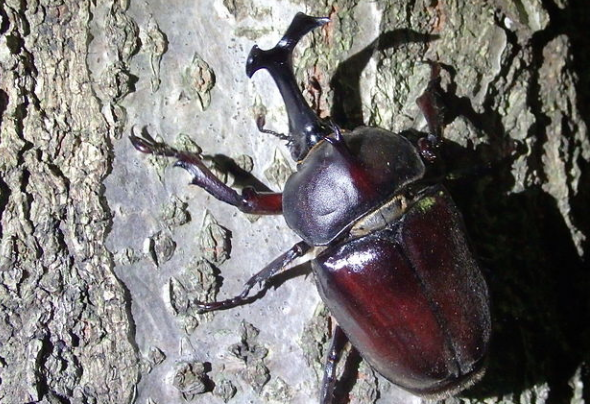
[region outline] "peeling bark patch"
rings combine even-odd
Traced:
[[[196,100],[199,108],[202,111],[206,110],[209,106],[211,102],[211,91],[215,85],[215,76],[214,72],[207,62],[196,53],[195,54],[190,64],[185,70],[183,77],[183,90],[180,97],[181,99],[185,98],[189,100]]]
[[[262,394],[262,397],[271,402],[283,403],[287,403],[291,402],[293,394],[289,386],[283,379],[279,378],[274,378],[266,385]]]
[[[224,403],[228,403],[235,395],[237,391],[237,389],[231,381],[226,379],[222,379],[221,381],[217,382],[213,391],[213,394],[221,399]]]
[[[159,232],[145,240],[145,252],[152,261],[158,267],[171,259],[176,249],[176,244],[171,236],[162,232]]]
[[[362,361],[359,367],[358,377],[350,394],[351,397],[350,404],[372,404],[376,402],[379,397],[378,384],[375,372],[369,365]]]
[[[277,149],[274,154],[273,159],[269,167],[264,172],[266,178],[279,188],[282,188],[293,171],[291,167],[288,163],[281,151]]]
[[[247,17],[251,13],[251,9],[253,5],[249,0],[223,0],[223,4],[226,8],[229,13],[234,16],[237,21],[240,21]]]
[[[267,366],[265,365],[264,360],[268,354],[268,349],[257,343],[257,338],[260,331],[251,324],[244,321],[241,325],[241,339],[239,343],[232,345],[229,349],[231,354],[242,361],[247,367],[240,372],[241,377],[249,384],[256,393],[261,393],[263,388],[270,379],[270,372]]]
[[[110,65],[103,75],[102,88],[106,96],[115,102],[118,102],[131,93],[135,91],[135,83],[137,82],[137,78],[130,73],[124,63],[119,61]]]
[[[191,219],[190,213],[188,211],[188,204],[182,201],[176,197],[173,197],[170,203],[163,206],[162,211],[160,217],[168,226],[172,228],[176,227],[181,226],[189,222]]]
[[[106,30],[110,47],[117,55],[120,60],[125,64],[129,62],[130,58],[138,52],[140,47],[139,34],[139,29],[136,23],[127,13],[128,4],[124,1],[113,1],[110,11],[107,17],[106,26]]]
[[[210,212],[206,210],[203,222],[202,231],[199,237],[199,243],[202,256],[207,260],[217,265],[220,265],[230,258],[231,250],[231,241],[232,233],[228,230],[220,225]]]
[[[151,83],[151,89],[152,93],[158,91],[161,82],[160,77],[160,66],[162,58],[167,49],[168,43],[166,36],[161,30],[154,17],[152,15],[148,22],[142,42],[142,47],[144,51],[148,53],[150,60],[150,66],[152,75],[150,83]]]
[[[219,270],[212,264],[208,261],[200,258],[195,260],[185,267],[181,274],[175,277],[170,278],[168,285],[169,300],[173,313],[180,321],[186,333],[190,334],[194,331],[196,327],[204,321],[211,320],[215,313],[197,314],[196,308],[193,302],[210,302],[215,300],[218,292],[219,283],[218,279],[219,275]]]
[[[142,358],[142,364],[141,362],[142,370],[142,374],[148,374],[157,366],[161,364],[165,361],[166,357],[165,353],[160,349],[158,347],[152,346],[149,350],[147,354]]]
[[[590,150],[590,144],[585,134],[587,129],[578,119],[572,119],[572,106],[575,102],[576,94],[570,90],[575,88],[574,79],[566,68],[569,44],[566,36],[560,35],[548,43],[543,49],[543,58],[544,62],[539,71],[540,96],[543,101],[543,112],[547,120],[546,133],[546,142],[543,147],[544,151],[542,159],[546,181],[542,188],[556,199],[559,209],[567,225],[570,230],[579,254],[583,255],[582,246],[586,237],[575,226],[570,215],[571,197],[577,193],[577,187],[582,173],[578,163],[586,150]]]
[[[313,317],[305,326],[299,344],[300,345],[308,365],[314,372],[319,383],[322,379],[323,373],[324,358],[328,348],[330,327],[330,319],[328,310],[322,302],[316,309]]]
[[[206,373],[206,364],[199,362],[182,362],[176,365],[173,385],[180,393],[184,400],[189,401],[193,400],[195,396],[205,393],[210,390],[211,381],[210,380]]]

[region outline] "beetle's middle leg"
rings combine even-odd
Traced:
[[[139,137],[132,134],[130,137],[131,142],[138,151],[159,156],[175,157],[179,160],[174,165],[184,168],[193,176],[191,183],[202,188],[216,198],[234,206],[246,213],[259,214],[278,214],[282,213],[282,193],[260,193],[249,187],[243,189],[241,194],[232,188],[223,183],[219,178],[215,176],[203,162],[198,154],[178,150],[164,143],[158,142],[144,134],[144,137]]]
[[[311,248],[308,244],[302,241],[296,244],[290,249],[275,259],[263,269],[249,279],[246,283],[242,292],[238,295],[232,298],[216,302],[195,302],[199,312],[203,313],[213,311],[231,308],[247,303],[256,296],[248,296],[254,286],[260,285],[261,290],[257,293],[259,294],[268,287],[268,280],[287,266],[296,259],[306,254]]]

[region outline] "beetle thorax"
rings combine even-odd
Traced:
[[[422,178],[425,170],[424,165],[415,147],[403,136],[381,129],[362,127],[344,136],[345,145],[342,147],[325,141],[315,146],[287,182],[283,196],[283,212],[288,225],[306,242],[312,245],[326,245],[352,226],[356,220],[377,208],[388,201],[405,186]]]

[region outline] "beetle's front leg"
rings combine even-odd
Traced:
[[[342,330],[340,326],[336,325],[333,334],[325,365],[320,400],[320,404],[331,404],[333,400],[333,396],[336,379],[335,372],[336,374],[336,366],[341,358],[342,352],[348,340],[348,339]]]
[[[275,259],[263,269],[249,279],[246,283],[242,292],[238,295],[232,298],[226,300],[215,302],[195,302],[199,312],[202,313],[231,308],[247,303],[256,296],[248,296],[254,286],[260,285],[261,290],[258,295],[268,287],[268,280],[277,273],[282,270],[297,258],[301,257],[307,253],[311,247],[304,242],[299,242],[290,249]]]
[[[132,134],[130,137],[131,142],[138,151],[159,156],[175,157],[179,160],[174,165],[184,168],[193,176],[191,183],[202,188],[216,198],[231,205],[235,206],[243,212],[255,214],[278,214],[282,213],[282,193],[259,193],[252,188],[244,188],[241,194],[226,185],[207,168],[200,157],[195,153],[180,151],[162,142],[157,142],[149,136],[139,137]]]

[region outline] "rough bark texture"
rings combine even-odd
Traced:
[[[273,46],[297,11],[330,16],[333,22],[304,41],[296,57],[297,74],[306,96],[317,110],[346,128],[368,123],[392,130],[424,130],[425,123],[414,103],[429,77],[428,59],[443,63],[443,81],[452,101],[444,153],[449,173],[447,184],[464,215],[474,247],[488,277],[494,305],[494,343],[486,376],[477,386],[447,403],[582,403],[587,400],[590,329],[589,270],[590,141],[588,135],[590,80],[587,27],[590,22],[585,0],[541,0],[295,1],[291,3],[248,0],[163,1],[3,0],[0,5],[0,403],[315,403],[330,323],[305,264],[275,283],[276,287],[251,305],[205,316],[196,315],[190,301],[234,295],[248,277],[297,241],[279,217],[248,217],[185,185],[189,176],[166,161],[138,155],[126,138],[133,126],[187,148],[200,149],[230,184],[263,186],[253,176],[277,191],[294,167],[279,140],[257,132],[254,117],[264,113],[268,128],[286,131],[286,115],[271,78],[262,72],[249,81],[243,72],[247,51],[256,41],[263,49]],[[422,401],[389,384],[351,352],[339,391],[342,403],[405,403]]]

